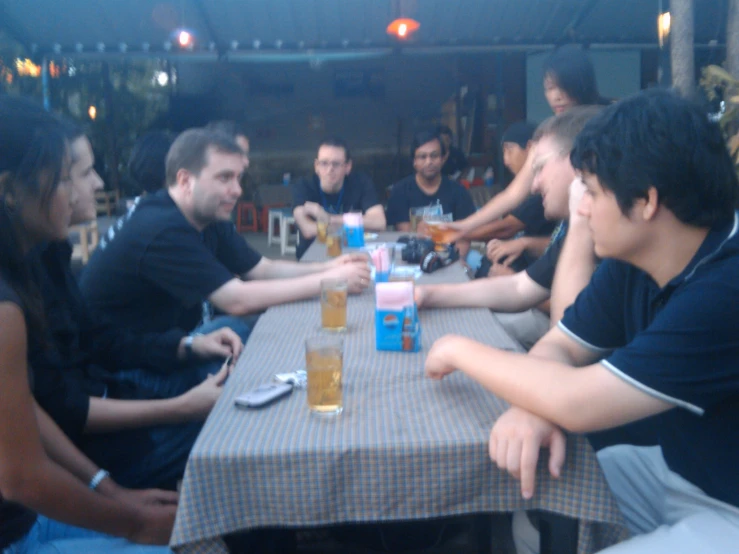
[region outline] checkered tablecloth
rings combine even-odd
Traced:
[[[373,292],[349,297],[344,359],[344,412],[336,417],[317,416],[308,411],[305,390],[295,390],[289,397],[258,411],[234,408],[234,397],[272,380],[275,374],[304,368],[304,339],[320,330],[320,306],[317,299],[270,308],[259,320],[233,374],[193,448],[185,474],[171,546],[178,552],[227,552],[220,535],[260,527],[308,527],[347,522],[369,522],[420,519],[472,513],[542,509],[580,519],[579,554],[595,552],[626,537],[625,527],[590,445],[580,437],[569,437],[566,466],[560,479],[553,479],[547,474],[545,460],[540,463],[535,497],[529,501],[522,500],[519,484],[499,469],[488,458],[487,443],[493,421],[507,409],[505,403],[459,372],[437,382],[424,377],[423,362],[432,342],[451,331],[500,348],[517,348],[487,309],[452,309],[420,311],[423,350],[418,354],[375,351]],[[467,280],[460,266],[454,264],[420,281],[457,282]],[[314,244],[305,256],[309,259],[321,259],[323,245]]]

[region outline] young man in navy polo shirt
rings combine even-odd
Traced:
[[[719,130],[697,106],[667,91],[646,91],[612,106],[591,121],[579,135],[571,155],[573,166],[582,172],[587,191],[578,210],[589,222],[597,256],[605,259],[591,281],[562,319],[527,355],[512,354],[457,336],[445,336],[434,344],[425,363],[428,376],[439,379],[458,368],[513,405],[494,425],[490,441],[491,459],[521,481],[524,498],[533,496],[536,461],[540,447],[550,448],[549,471],[558,477],[566,454],[563,429],[579,433],[607,429],[652,416],[659,433],[658,447],[615,446],[599,452],[599,461],[635,538],[605,550],[610,554],[632,553],[733,552],[739,542],[739,346],[736,331],[739,325],[739,214],[733,210],[739,199],[739,183]]]

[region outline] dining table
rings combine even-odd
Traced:
[[[424,360],[434,341],[451,332],[492,346],[526,355],[487,308],[420,309],[421,352],[377,351],[375,341],[375,298],[372,286],[362,293],[348,296],[343,355],[343,412],[333,417],[310,412],[304,388],[294,388],[291,394],[261,409],[236,408],[235,397],[275,380],[275,375],[305,369],[305,338],[321,333],[320,300],[315,298],[273,306],[260,316],[224,389],[192,449],[183,479],[171,547],[181,553],[227,553],[223,535],[266,528],[309,529],[342,524],[425,521],[456,516],[534,511],[571,524],[574,534],[572,553],[589,554],[628,538],[628,531],[591,446],[583,436],[568,434],[566,462],[558,479],[547,472],[547,452],[543,449],[537,470],[535,496],[523,499],[519,482],[489,460],[488,441],[493,424],[509,407],[507,403],[458,371],[437,382],[424,375]],[[463,283],[469,280],[463,264],[456,262],[432,273],[421,273],[415,284]],[[300,262],[327,262],[325,246],[315,240]],[[399,237],[398,232],[367,236],[374,243],[394,243]]]

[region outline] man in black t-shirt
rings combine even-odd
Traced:
[[[239,180],[244,168],[243,150],[229,136],[201,129],[191,129],[180,135],[172,145],[166,161],[167,189],[142,199],[103,236],[81,278],[82,291],[89,306],[103,312],[117,324],[143,332],[164,332],[174,327],[193,331],[207,310],[202,309],[205,301],[230,316],[254,314],[271,306],[318,295],[322,278],[347,278],[351,293],[357,293],[367,287],[370,277],[365,255],[347,255],[324,263],[304,264],[263,258],[239,236],[230,220],[231,213],[241,193]]]
[[[541,312],[529,311],[550,297],[556,266],[566,232],[567,224],[561,224],[555,232],[552,242],[544,254],[524,271],[515,274],[480,279],[467,283],[451,285],[433,285],[415,287],[419,307],[487,307],[497,312],[509,313],[524,312],[523,316],[514,315],[505,325],[507,331],[525,347],[531,347],[549,328],[549,318]],[[580,109],[571,111],[543,123],[537,131],[534,155],[534,192],[541,194],[546,218],[553,221],[566,220],[569,216],[570,185],[577,178],[569,159],[569,154],[577,134],[596,112],[589,110]]]
[[[411,147],[411,153],[415,173],[394,184],[388,201],[387,212],[388,224],[395,226],[396,230],[404,232],[410,231],[410,208],[440,205],[444,214],[452,214],[455,221],[465,218],[475,212],[474,203],[469,193],[462,185],[442,175],[441,168],[446,151],[446,147],[438,135],[430,131],[423,131],[415,134]],[[458,241],[456,245],[460,253],[461,260],[465,258],[470,246],[469,240]]]
[[[314,164],[315,174],[311,177],[300,179],[293,186],[293,212],[299,231],[299,243],[296,250],[296,255],[299,260],[317,236],[317,219],[325,218],[332,222],[340,223],[342,214],[350,212],[362,212],[363,216],[364,229],[370,231],[384,231],[386,227],[385,211],[378,198],[375,186],[371,179],[363,173],[352,172],[352,159],[347,144],[340,138],[333,137],[325,139],[320,143]]]

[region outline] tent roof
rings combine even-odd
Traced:
[[[161,56],[226,57],[235,59],[255,53],[287,53],[372,50],[389,48],[397,45],[384,31],[389,22],[399,15],[411,16],[422,24],[409,48],[429,51],[437,49],[516,48],[538,47],[572,41],[590,44],[634,46],[656,45],[659,0],[452,0],[26,0],[0,0],[0,26],[35,54],[83,55],[140,54]],[[695,43],[710,45],[722,44],[725,38],[726,0],[696,0]],[[197,39],[192,51],[180,51],[173,43],[180,28],[191,30]]]

